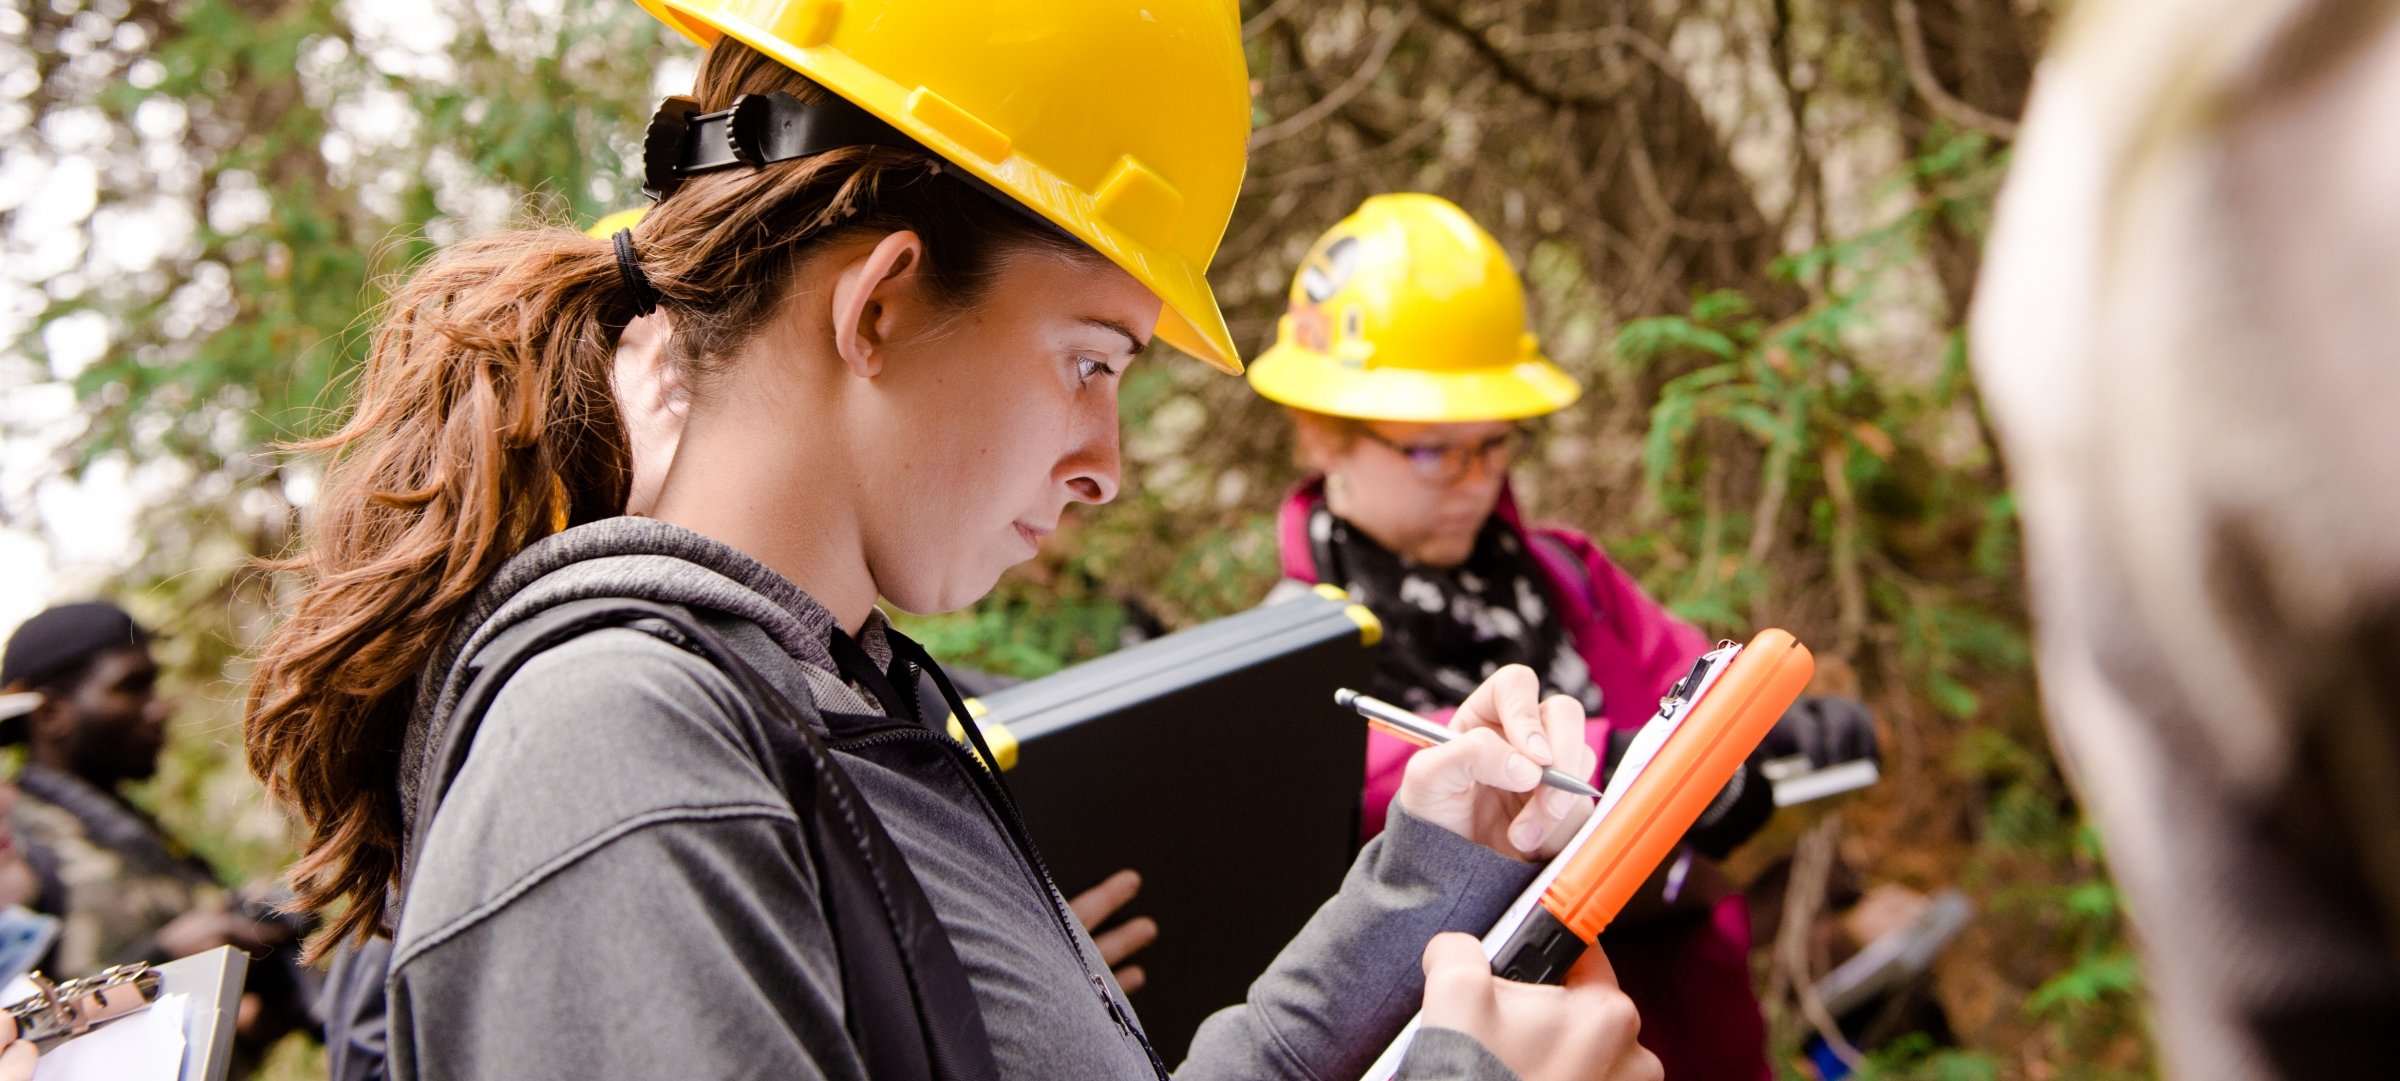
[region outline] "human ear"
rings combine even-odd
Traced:
[[[28,744],[57,742],[71,735],[75,726],[75,718],[69,704],[62,695],[45,691],[41,702],[23,718]]]
[[[880,373],[889,344],[893,341],[925,260],[924,241],[914,232],[905,230],[885,235],[871,250],[844,266],[837,275],[831,301],[831,319],[835,350],[853,375],[870,378]]]
[[[1292,415],[1295,438],[1295,457],[1303,469],[1314,473],[1333,474],[1346,465],[1355,442],[1344,429],[1337,427],[1340,422],[1294,411]]]

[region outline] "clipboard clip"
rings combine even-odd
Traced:
[[[91,976],[55,983],[36,971],[26,978],[38,988],[35,994],[2,1007],[16,1022],[19,1038],[37,1042],[82,1035],[95,1025],[139,1011],[157,1000],[163,985],[163,976],[144,962],[109,967]]]
[[[1731,640],[1720,640],[1714,649],[1696,659],[1688,673],[1673,685],[1659,703],[1659,716],[1668,716],[1696,694],[1709,672],[1719,660],[1729,658],[1740,646]]]

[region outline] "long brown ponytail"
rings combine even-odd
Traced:
[[[397,769],[415,681],[483,584],[511,556],[559,527],[621,514],[631,478],[626,434],[610,388],[615,342],[634,312],[610,243],[563,228],[506,231],[451,247],[407,282],[385,308],[348,421],[335,435],[297,448],[329,457],[299,553],[281,566],[302,576],[304,592],[261,649],[248,697],[245,736],[248,763],[274,796],[297,810],[307,837],[290,877],[301,907],[336,913],[314,948],[381,928],[403,841]],[[928,287],[937,299],[963,306],[979,296],[1006,252],[1022,248],[1090,254],[950,177],[930,154],[887,148],[851,148],[760,169],[696,176],[645,217],[632,238],[673,328],[670,355],[695,395],[706,395],[711,366],[755,333],[783,297],[802,260],[837,236],[910,229],[926,240]],[[706,56],[695,93],[707,110],[724,109],[740,94],[786,91],[813,102],[826,92],[792,71],[729,39]]]

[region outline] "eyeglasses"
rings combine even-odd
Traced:
[[[1506,469],[1528,438],[1529,432],[1522,426],[1514,426],[1503,432],[1472,443],[1434,443],[1402,444],[1362,424],[1359,430],[1369,439],[1405,457],[1420,477],[1435,484],[1450,484],[1462,478],[1473,464],[1480,461],[1488,472],[1497,473]]]

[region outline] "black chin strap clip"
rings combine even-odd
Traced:
[[[788,92],[740,96],[729,109],[703,114],[697,99],[681,96],[665,98],[649,122],[644,145],[644,192],[654,200],[664,199],[691,176],[735,166],[756,167],[808,157],[843,147],[869,145],[908,149],[922,148],[902,132],[843,98],[831,94],[816,104],[805,104]]]
[[[954,166],[900,130],[845,98],[830,93],[817,103],[804,103],[788,92],[741,96],[725,111],[702,113],[698,100],[681,95],[664,99],[651,119],[644,139],[644,193],[654,201],[665,199],[691,176],[737,166],[759,167],[853,146],[878,146],[918,151],[932,160],[932,173],[956,179],[1066,242],[1082,247],[1084,242],[1018,200],[962,168]]]

